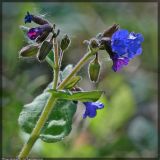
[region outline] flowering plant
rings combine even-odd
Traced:
[[[46,61],[52,68],[54,73],[53,76],[53,81],[47,86],[45,90],[30,103],[25,105],[21,112],[18,120],[20,126],[25,132],[30,133],[30,137],[28,141],[24,146],[19,154],[18,158],[22,159],[27,157],[36,140],[39,138],[44,141],[49,143],[63,140],[71,131],[72,127],[72,120],[77,108],[77,102],[84,102],[85,110],[82,116],[84,120],[87,117],[93,118],[97,115],[97,110],[104,108],[104,104],[98,101],[104,91],[85,91],[77,85],[82,78],[76,74],[88,60],[93,59],[88,66],[88,72],[91,81],[98,82],[101,66],[98,58],[99,50],[106,50],[113,62],[112,68],[115,72],[121,70],[123,66],[128,65],[129,61],[138,55],[142,53],[141,43],[143,42],[143,36],[132,32],[130,33],[126,30],[119,29],[119,25],[115,24],[93,38],[84,41],[87,45],[87,52],[81,60],[73,68],[73,65],[69,65],[61,72],[61,66],[63,55],[70,45],[71,41],[67,34],[59,41],[58,37],[60,33],[60,29],[58,29],[54,23],[53,26],[50,22],[41,17],[31,14],[28,12],[24,19],[25,24],[33,22],[39,25],[34,28],[28,28],[22,25],[21,28],[26,34],[31,43],[20,50],[19,55],[20,58],[27,58],[36,57],[39,62]]]

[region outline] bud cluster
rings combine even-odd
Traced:
[[[29,58],[35,56],[36,56],[39,62],[40,62],[44,61],[46,57],[53,48],[53,38],[55,38],[59,35],[60,31],[58,28],[56,32],[56,26],[54,23],[53,26],[50,22],[43,18],[39,16],[33,15],[28,12],[27,13],[26,17],[25,15],[24,21],[25,23],[29,23],[33,22],[39,25],[38,27],[33,28],[29,28],[25,26],[20,26],[20,27],[31,41],[32,41],[32,44],[30,44],[22,48],[19,53],[19,57],[24,58],[22,57]],[[66,49],[67,49],[70,43],[70,40],[67,34],[62,38],[61,42],[61,46],[60,46],[63,53]]]

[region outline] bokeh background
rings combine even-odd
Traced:
[[[98,110],[97,116],[93,119],[82,119],[83,107],[80,103],[73,121],[73,128],[71,134],[61,142],[48,144],[38,140],[31,153],[31,157],[135,157],[153,157],[157,156],[157,69],[157,57],[158,53],[157,48],[158,43],[157,38],[158,33],[157,14],[158,7],[157,3],[70,3],[49,3],[3,3],[3,10],[2,14],[3,20],[3,48],[3,71],[2,75],[3,81],[3,140],[3,157],[13,157],[17,156],[22,146],[29,136],[25,134],[20,130],[17,120],[20,112],[22,110],[23,104],[30,103],[37,95],[41,93],[46,86],[52,79],[52,71],[46,62],[40,63],[35,59],[18,59],[18,51],[26,44],[23,32],[19,29],[19,25],[24,25],[24,16],[28,10],[34,14],[43,15],[52,22],[57,24],[61,31],[61,36],[66,33],[71,37],[72,43],[69,49],[64,56],[62,70],[68,63],[75,64],[83,56],[86,51],[86,47],[83,43],[83,40],[93,38],[97,33],[101,32],[114,23],[118,23],[123,28],[133,31],[142,33],[144,36],[143,51],[142,55],[131,61],[130,64],[121,71],[116,73],[111,70],[112,63],[109,59],[108,55],[104,52],[100,53],[101,71],[99,83],[95,84],[90,82],[87,73],[87,65],[78,73],[84,78],[78,85],[86,90],[99,89],[105,91],[105,95],[100,99],[105,105],[104,110]],[[27,24],[27,26],[34,26],[34,24]]]

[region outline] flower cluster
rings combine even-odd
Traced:
[[[124,66],[128,65],[129,61],[142,53],[142,48],[141,44],[144,40],[144,39],[142,35],[143,34],[131,32],[130,33],[126,30],[122,29],[119,29],[119,25],[118,24],[114,24],[114,25],[110,27],[102,33],[98,34],[96,38],[98,39],[100,48],[102,50],[106,50],[108,53],[113,62],[113,64],[112,68],[115,72],[121,70]]]
[[[32,44],[29,45],[22,48],[19,55],[21,57],[29,58],[34,56],[36,55],[39,62],[40,62],[44,61],[47,56],[52,49],[53,47],[53,38],[57,37],[60,31],[59,32],[59,28],[55,34],[55,25],[53,25],[43,18],[35,15],[33,15],[28,12],[27,11],[27,15],[24,17],[24,21],[25,23],[29,23],[33,22],[37,24],[38,24],[38,26],[33,28],[29,28],[24,26],[21,27],[26,31],[27,36],[31,41],[32,39]],[[51,37],[49,36],[50,34],[51,36]]]
[[[27,33],[27,37],[28,35],[29,39],[34,40],[36,40],[37,43],[40,43],[44,41],[53,30],[53,28],[50,23],[46,20],[44,18],[33,15],[28,12],[27,13],[27,14],[24,19],[24,22],[27,23],[31,23],[32,21],[35,22],[35,23],[41,25],[39,26],[34,28],[30,28],[28,32]]]

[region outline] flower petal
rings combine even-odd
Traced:
[[[96,111],[97,109],[101,109],[105,107],[104,106],[102,103],[98,102],[84,102],[86,109],[83,115],[83,118],[86,118],[87,116],[91,118],[95,117],[97,113]]]
[[[113,64],[112,68],[116,73],[116,71],[120,71],[121,70],[123,66],[128,65],[129,61],[130,60],[126,57],[120,57],[122,58],[117,58],[113,59]]]

